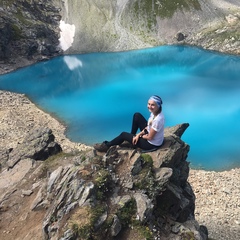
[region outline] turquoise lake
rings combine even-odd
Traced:
[[[149,97],[154,94],[161,96],[163,103],[163,110],[166,120],[166,127],[186,122],[190,125],[181,138],[190,145],[190,151],[187,159],[193,168],[202,168],[208,170],[226,170],[236,167],[240,167],[240,56],[227,55],[186,46],[162,46],[147,49],[113,53],[96,53],[62,56],[21,69],[5,75],[0,75],[0,89],[26,94],[32,101],[51,114],[64,121],[67,127],[66,135],[73,141],[85,143],[90,145],[105,140],[109,140],[123,131],[130,131],[133,112],[140,112],[148,119],[147,101]]]

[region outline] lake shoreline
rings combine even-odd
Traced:
[[[196,196],[196,205],[195,216],[197,221],[208,228],[209,232],[209,237],[217,240],[221,240],[230,239],[228,240],[240,239],[240,168],[232,169],[231,170],[218,172],[190,169],[189,178],[188,180],[192,187]],[[51,115],[46,113],[40,109],[28,99],[25,95],[4,91],[0,91],[0,132],[1,136],[0,143],[0,149],[8,149],[16,147],[24,138],[27,133],[33,128],[37,128],[41,126],[47,126],[52,130],[57,142],[60,144],[65,152],[80,151],[90,149],[93,147],[78,143],[71,142],[65,135],[65,126]]]
[[[129,123],[121,121],[122,117],[131,119],[133,106],[127,103],[137,102],[134,108],[139,110],[138,106],[145,105],[144,99],[148,99],[150,93],[155,91],[156,87],[160,88],[166,102],[165,113],[168,120],[167,126],[172,126],[181,122],[187,122],[191,124],[182,139],[192,146],[188,156],[192,168],[217,171],[228,170],[240,164],[236,156],[239,151],[234,144],[225,144],[229,141],[237,142],[238,137],[236,133],[240,130],[237,121],[239,114],[237,110],[238,105],[234,103],[238,97],[238,90],[235,97],[235,90],[239,85],[238,80],[239,74],[234,71],[240,67],[240,58],[234,58],[228,55],[224,56],[197,48],[187,47],[166,46],[156,48],[132,51],[128,53],[100,54],[94,55],[94,62],[87,53],[87,61],[84,56],[78,55],[60,57],[44,63],[40,63],[4,76],[0,76],[2,89],[26,93],[32,101],[44,106],[44,111],[51,113],[57,111],[57,115],[68,122],[66,131],[67,137],[76,142],[80,142],[89,145],[114,137],[117,132],[105,127],[112,125],[111,119],[116,118],[116,124],[121,125],[121,129],[129,129]],[[122,71],[123,63],[136,54],[136,59],[142,56],[151,70],[142,71],[143,67],[137,67],[138,61],[131,63],[127,62],[128,66],[134,64],[134,72],[138,73],[138,86],[144,86],[147,74],[149,86],[147,90],[142,89],[141,98],[132,98],[132,93],[127,91],[136,87],[135,73]],[[125,95],[123,102],[116,111],[111,112],[107,111],[102,118],[98,117],[106,107],[106,93],[111,100],[108,104],[108,108],[116,109],[114,104]],[[88,67],[71,69],[71,64],[75,61],[80,62],[85,65],[94,67],[95,71],[89,71]],[[92,130],[84,131],[89,124],[89,120],[99,119],[98,124],[91,128]],[[62,99],[70,89],[74,91],[73,97]],[[101,84],[111,81],[111,83],[103,86],[96,99],[96,92]],[[166,62],[174,60],[174,75],[172,75],[172,64],[162,63],[162,58]],[[220,128],[224,129],[225,138],[218,137]],[[173,104],[172,92],[176,93],[178,101]],[[54,76],[55,81],[47,81],[46,76]],[[99,107],[94,111],[89,111],[89,107],[94,105]],[[119,56],[122,60],[120,66],[116,67],[113,63],[117,65]],[[214,115],[206,115],[207,112],[212,113],[212,109],[216,109]],[[147,117],[148,111],[144,108],[142,113]],[[34,77],[27,77],[28,69]],[[229,128],[229,121],[237,128]],[[179,91],[179,85],[184,86],[184,91]],[[195,92],[197,93],[191,101],[188,100]],[[44,89],[49,89],[51,94],[46,94]],[[202,106],[201,111],[197,110],[200,103]],[[82,94],[86,87],[88,94]],[[24,79],[23,84],[19,84],[20,79]],[[184,60],[185,55],[188,55],[188,61]],[[113,65],[114,72],[111,74],[112,68],[108,67]],[[45,96],[39,100],[37,96]],[[76,119],[69,123],[68,119]],[[211,64],[210,70],[205,69]],[[105,129],[104,136],[100,133]],[[231,60],[236,60],[235,66]],[[112,115],[119,114],[120,118]],[[177,119],[169,112],[173,112]],[[223,114],[225,118],[218,118]],[[174,85],[169,84],[174,80]],[[161,54],[161,60],[157,56]],[[95,65],[95,61],[100,63]],[[192,66],[192,62],[197,63]],[[58,71],[59,66],[62,71]],[[234,109],[229,110],[229,106]],[[85,114],[89,118],[84,118]]]

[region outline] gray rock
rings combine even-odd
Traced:
[[[67,229],[69,230],[65,231],[63,237],[62,237],[58,240],[73,240],[74,238],[74,234],[72,230],[71,229]]]
[[[115,237],[116,236],[118,235],[122,228],[121,222],[120,222],[118,217],[116,216],[118,215],[114,215],[113,218],[113,222],[111,228],[111,236]]]
[[[7,162],[8,168],[13,168],[16,163],[25,158],[30,158],[34,160],[44,160],[48,158],[48,157],[63,151],[58,143],[54,142],[54,136],[49,128],[40,128],[38,129],[34,129],[30,132],[29,133],[22,143],[20,144],[14,149],[10,152],[8,161]]]
[[[94,229],[97,230],[101,227],[101,226],[106,220],[108,216],[107,211],[105,211],[97,220],[94,224]]]
[[[25,196],[29,196],[34,192],[31,190],[22,190],[22,195]]]
[[[31,208],[30,209],[34,211],[35,210],[43,209],[42,208],[42,202],[44,202],[45,198],[45,190],[44,192],[45,185],[43,185],[39,190],[36,196],[31,205]]]
[[[154,169],[155,177],[155,178],[158,183],[158,185],[162,185],[163,186],[168,182],[170,177],[172,176],[173,172],[172,168],[162,167],[163,168]]]
[[[149,199],[147,195],[140,193],[133,194],[136,201],[137,207],[137,215],[138,217],[141,222],[146,222],[151,214],[154,206],[152,203],[151,199]]]
[[[131,172],[133,176],[138,174],[142,169],[143,161],[141,157],[137,158],[137,160],[133,163],[132,167]]]
[[[60,167],[53,172],[52,172],[48,181],[47,191],[50,192],[51,192],[52,189],[54,184],[59,178],[63,169],[64,168],[60,166]]]
[[[83,192],[81,198],[78,203],[79,205],[80,206],[81,206],[86,202],[90,195],[92,190],[93,190],[94,186],[95,185],[91,182],[90,182],[86,184]]]
[[[118,203],[118,204],[120,207],[124,207],[126,203],[127,203],[131,200],[131,196],[129,195],[125,195],[121,197]]]
[[[7,159],[8,161],[10,151],[8,150],[0,150],[0,168],[4,167],[6,165]]]

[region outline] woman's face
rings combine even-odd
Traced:
[[[147,106],[149,111],[153,113],[154,114],[156,114],[158,112],[159,108],[155,101],[153,100],[149,100],[148,102],[148,106]]]

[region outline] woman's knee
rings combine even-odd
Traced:
[[[142,117],[142,114],[138,112],[137,112],[135,113],[134,113],[133,117],[136,121],[137,119],[138,121],[139,117]]]
[[[124,138],[130,133],[124,132],[123,132],[119,135],[123,138]]]
[[[128,132],[122,132],[120,135],[120,136],[122,140],[131,141],[133,137],[133,134],[132,134]]]

